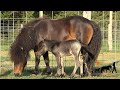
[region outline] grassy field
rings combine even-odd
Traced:
[[[41,57],[41,61],[39,67],[40,67],[39,71],[41,72],[37,75],[32,74],[32,72],[34,69],[35,62],[34,59],[34,53],[32,52],[30,52],[31,56],[30,60],[29,60],[25,69],[21,77],[15,77],[13,74],[13,64],[10,60],[9,58],[9,54],[8,51],[1,51],[0,53],[1,59],[1,63],[0,61],[1,66],[0,79],[70,79],[70,74],[71,74],[74,67],[74,62],[72,57],[64,57],[65,61],[65,71],[67,75],[64,78],[56,77],[54,75],[56,72],[56,62],[55,58],[51,53],[49,54],[50,58],[50,65],[52,69],[52,73],[50,75],[46,75],[44,74],[45,70],[45,64],[43,58],[44,57]],[[109,64],[113,62],[115,57],[114,52],[106,52],[104,53],[100,53],[97,61],[95,64],[95,67],[99,67]],[[87,77],[80,78],[83,79],[120,79],[120,63],[117,63],[116,65],[118,73],[111,73],[109,72],[100,74],[99,76]],[[119,51],[117,54],[116,52],[116,59],[118,59],[119,61],[120,55]],[[73,79],[81,79],[77,76]],[[79,69],[77,72],[78,73]]]

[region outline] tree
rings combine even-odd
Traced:
[[[13,11],[1,11],[1,18],[12,18],[13,13],[11,12]]]

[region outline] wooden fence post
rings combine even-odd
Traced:
[[[43,11],[39,11],[39,17],[42,18],[43,18]]]
[[[91,11],[83,11],[83,17],[87,18],[87,19],[91,20]]]
[[[113,12],[111,11],[110,10],[110,15],[108,27],[108,42],[109,50],[112,51],[112,16]]]

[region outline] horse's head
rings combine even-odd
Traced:
[[[29,53],[27,51],[26,52],[24,48],[19,46],[20,44],[15,45],[17,44],[15,43],[14,43],[11,48],[10,51],[11,56],[10,54],[11,61],[14,63],[14,75],[16,76],[20,76],[22,74],[22,70],[23,72],[25,65],[26,67],[27,61],[29,58]]]
[[[27,62],[28,61],[18,62],[14,61],[14,75],[17,76],[21,76],[22,72],[23,71],[25,66],[26,66]]]

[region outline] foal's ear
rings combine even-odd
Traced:
[[[47,41],[47,39],[44,39],[44,41]]]
[[[44,42],[46,40],[42,39],[41,42]]]
[[[44,40],[41,40],[39,43],[39,45],[43,44],[44,42]]]

